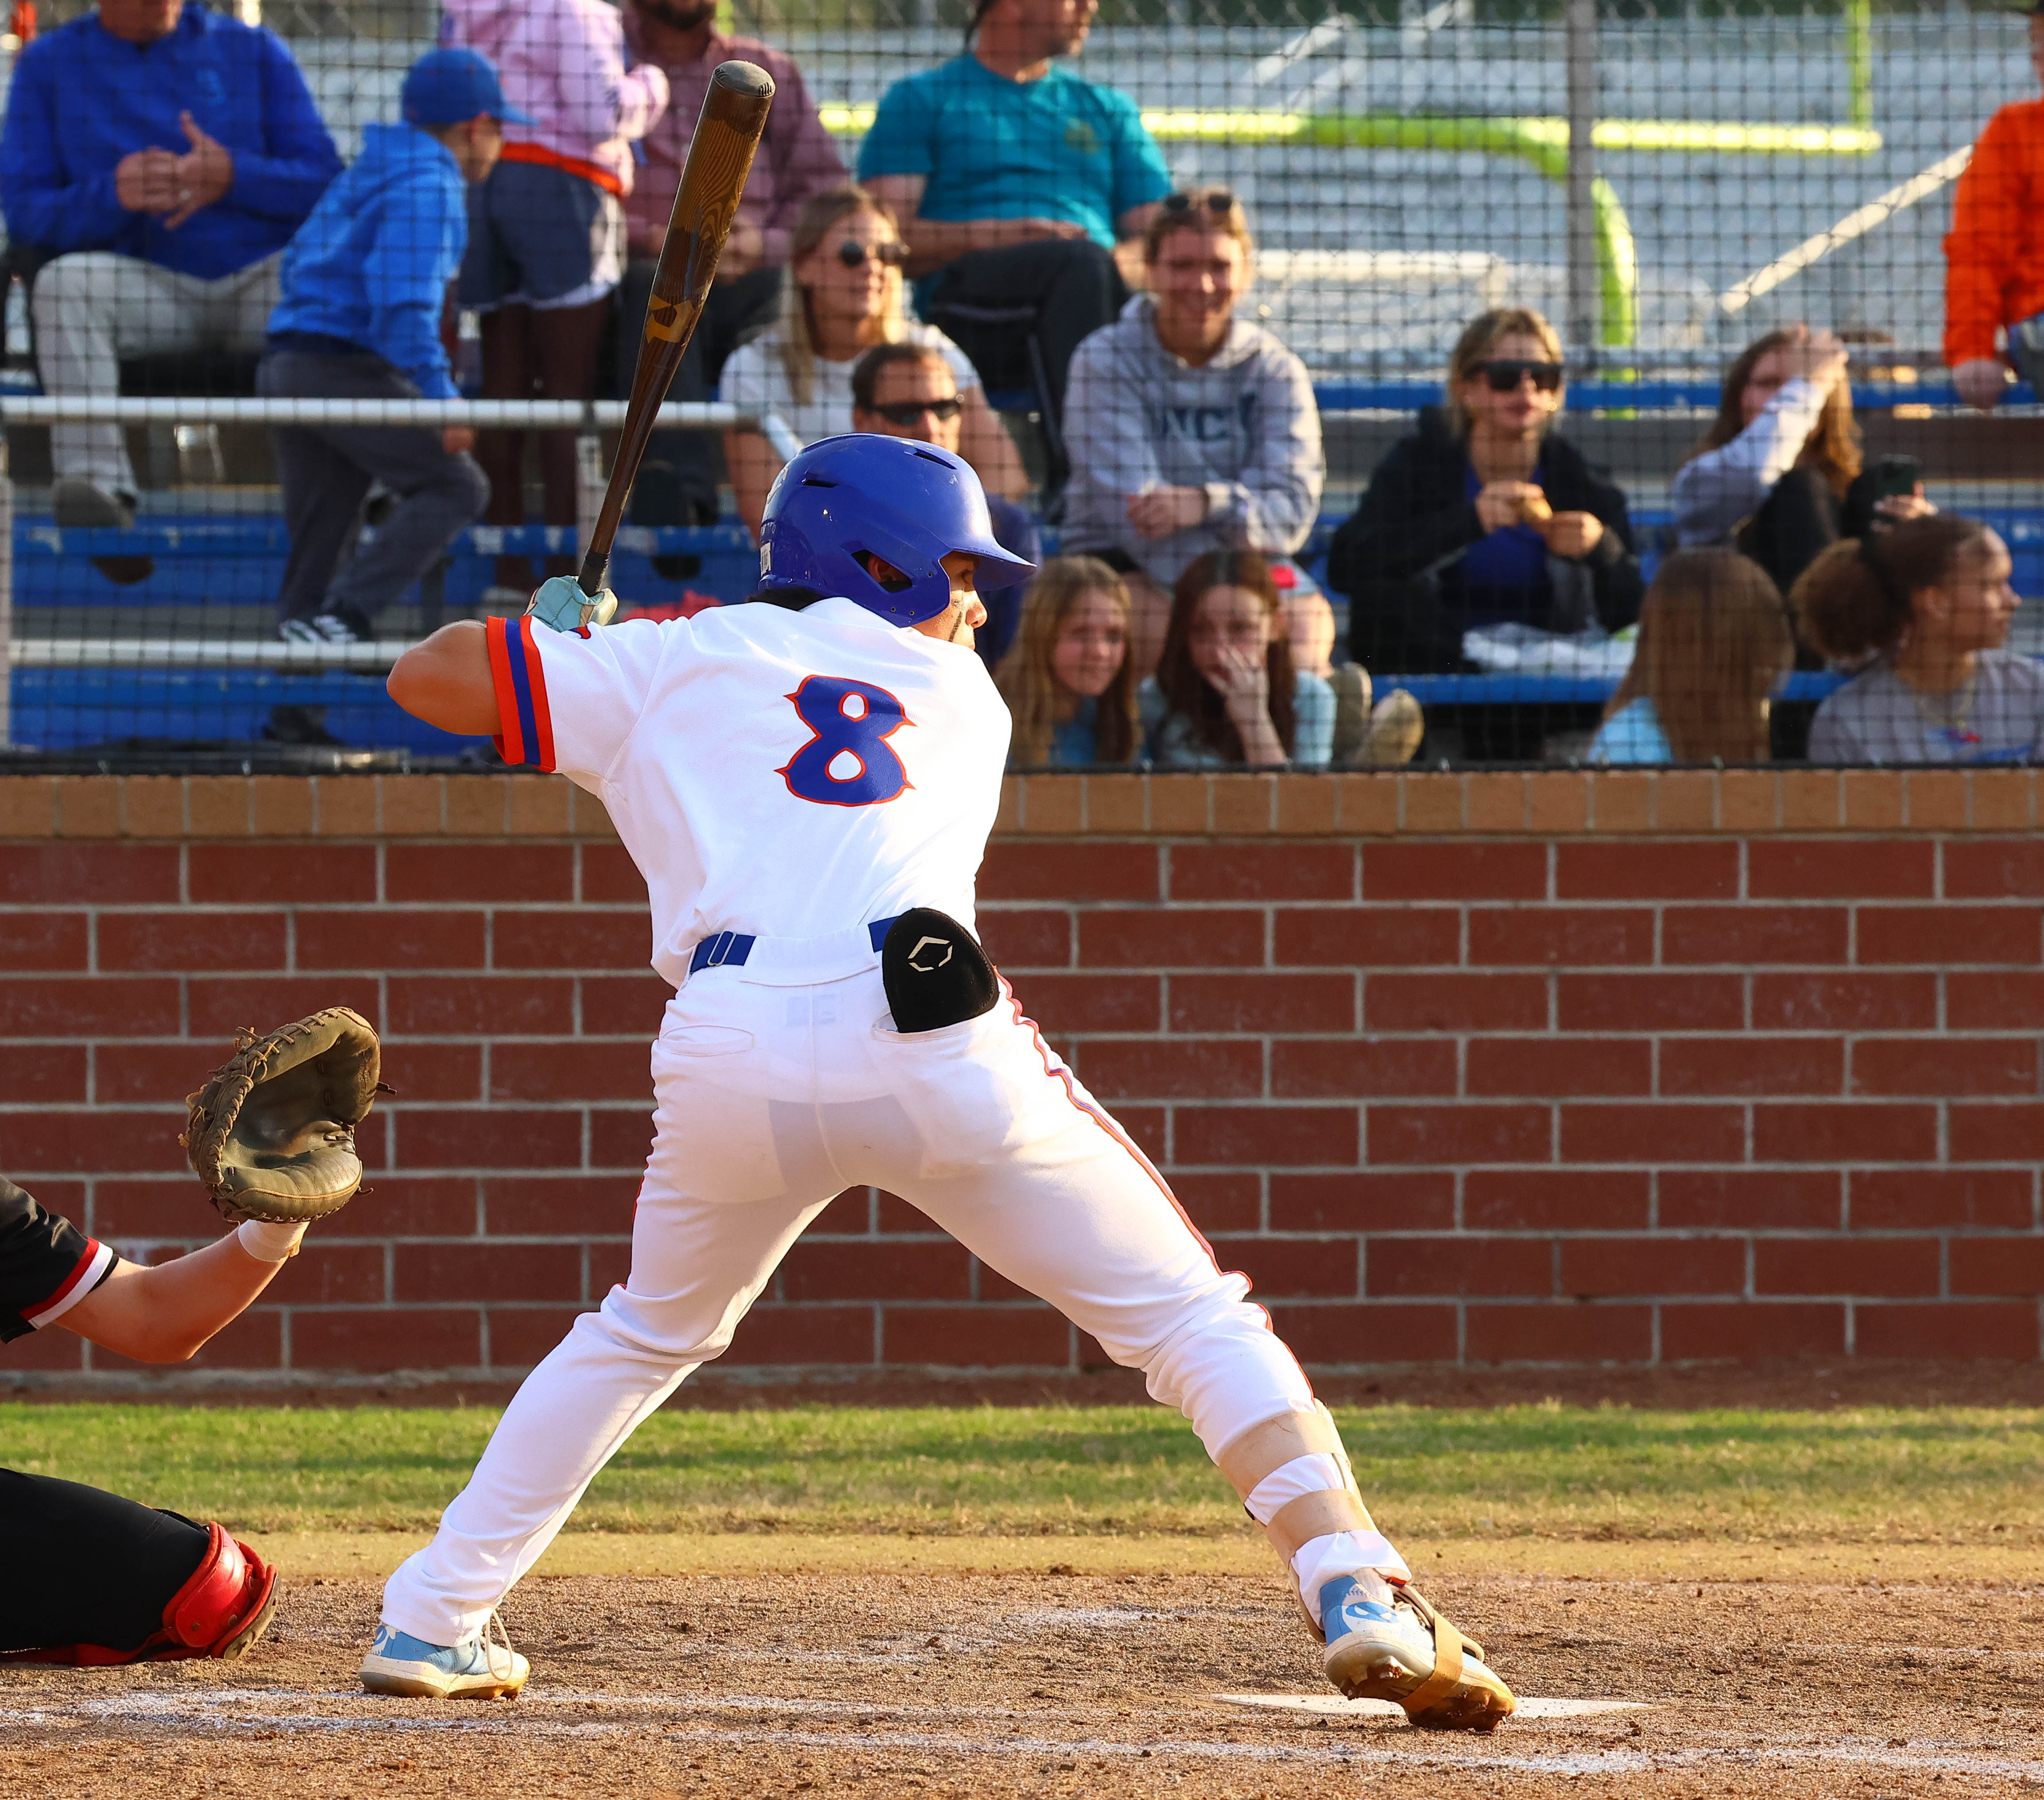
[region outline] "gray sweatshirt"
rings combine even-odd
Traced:
[[[1150,296],[1136,295],[1116,321],[1085,338],[1072,359],[1066,397],[1064,429],[1073,466],[1060,541],[1072,551],[1119,547],[1135,559],[1157,583],[1168,588],[1196,555],[1211,550],[1254,548],[1282,556],[1303,544],[1316,518],[1325,474],[1320,425],[1309,378],[1301,360],[1263,328],[1235,319],[1216,355],[1197,368],[1165,349],[1155,334]],[[1127,520],[1128,499],[1151,486],[1202,486],[1209,509],[1201,524],[1156,539],[1142,539]]]

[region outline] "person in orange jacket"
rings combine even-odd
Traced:
[[[1977,142],[1970,163],[1956,185],[1952,231],[1945,240],[1948,272],[1943,352],[1961,399],[1985,411],[1995,406],[2008,382],[2011,360],[2036,385],[2044,375],[2044,99],[2006,105],[1996,112]],[[2040,82],[2044,82],[2044,0],[2028,6],[2030,56]],[[2007,328],[2008,357],[1996,350],[1996,328]]]

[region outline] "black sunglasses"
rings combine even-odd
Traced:
[[[1523,380],[1530,376],[1538,392],[1554,393],[1561,387],[1564,367],[1560,362],[1501,359],[1478,363],[1471,373],[1483,377],[1493,391],[1502,394],[1516,391]]]
[[[1213,188],[1195,193],[1174,192],[1165,197],[1161,204],[1165,213],[1181,216],[1200,206],[1216,217],[1224,217],[1233,213],[1239,203],[1232,191],[1224,188]]]
[[[937,400],[907,401],[874,405],[870,409],[878,416],[897,426],[906,428],[918,423],[926,413],[940,421],[948,422],[961,416],[963,402],[956,396]]]
[[[869,246],[847,239],[840,244],[837,251],[838,259],[847,269],[857,269],[864,266],[870,256],[886,265],[898,267],[905,264],[909,254],[907,246],[897,240]]]

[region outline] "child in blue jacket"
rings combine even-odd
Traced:
[[[501,122],[526,122],[506,102],[490,62],[473,50],[445,48],[428,52],[409,71],[402,92],[402,123],[368,125],[361,155],[329,189],[287,248],[257,390],[267,397],[367,399],[457,396],[440,328],[449,284],[461,262],[467,236],[466,186],[484,179],[502,149]],[[471,429],[305,425],[273,428],[272,436],[290,547],[279,600],[279,636],[290,642],[343,643],[371,639],[376,613],[425,574],[487,505],[490,486],[473,456]],[[379,479],[398,498],[371,541],[340,566],[371,482]]]

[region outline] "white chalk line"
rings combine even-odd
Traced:
[[[678,1712],[757,1711],[858,1717],[862,1722],[881,1717],[905,1718],[1010,1718],[1018,1716],[1014,1709],[989,1706],[933,1706],[748,1694],[626,1694],[549,1688],[523,1695],[517,1702],[521,1714],[553,1707],[628,1710],[658,1709]],[[143,1691],[89,1697],[52,1706],[0,1710],[0,1724],[79,1717],[104,1719],[187,1719],[203,1724],[221,1723],[208,1715],[223,1705],[249,1707],[337,1702],[391,1709],[405,1703],[394,1697],[370,1696],[357,1687],[324,1691],[225,1690],[201,1694]],[[332,1721],[332,1714],[295,1715]]]
[[[1289,1746],[1187,1738],[1140,1742],[1022,1736],[969,1737],[924,1732],[893,1733],[696,1727],[663,1732],[666,1743],[859,1750],[871,1753],[932,1752],[1012,1758],[1075,1756],[1410,1767],[1473,1767],[1558,1775],[1618,1775],[1703,1769],[1728,1764],[1746,1767],[1823,1764],[1919,1774],[1960,1774],[2044,1781],[2044,1762],[1934,1751],[1900,1753],[1887,1744],[1716,1748],[1623,1748],[1511,1755],[1509,1725],[1503,1738],[1443,1739],[1435,1734],[1398,1732],[1386,1741]],[[550,1706],[794,1711],[827,1706],[870,1717],[886,1709],[839,1702],[801,1702],[761,1696],[635,1697],[584,1694],[494,1703],[444,1702],[448,1711],[428,1717],[385,1710],[402,1703],[342,1691],[285,1694],[263,1691],[235,1693],[235,1700],[344,1701],[375,1710],[357,1714],[220,1712],[217,1696],[123,1695],[53,1708],[0,1709],[0,1725],[77,1725],[90,1721],[182,1722],[229,1736],[267,1730],[588,1740],[644,1736],[646,1721],[559,1721],[546,1715]],[[978,1710],[928,1709],[929,1715]]]
[[[1351,1698],[1331,1694],[1224,1694],[1212,1697],[1220,1702],[1243,1706],[1298,1712],[1329,1717],[1403,1717],[1403,1709],[1391,1701]],[[1586,1717],[1645,1708],[1648,1703],[1610,1699],[1520,1698],[1512,1717],[1517,1721]]]

